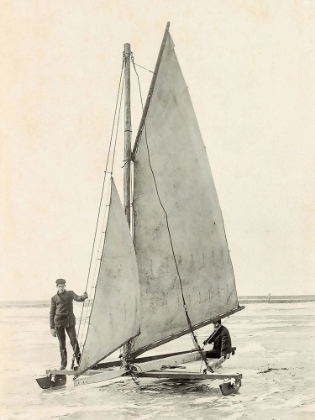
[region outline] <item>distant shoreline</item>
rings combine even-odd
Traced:
[[[258,303],[284,303],[307,302],[315,302],[315,295],[294,295],[282,296],[278,295],[272,296],[239,296],[239,304]],[[22,308],[31,307],[50,307],[50,301],[33,300],[31,301],[16,300],[14,301],[0,301],[0,308],[11,307],[18,307]]]
[[[304,302],[313,302],[315,301],[315,297],[314,296],[311,296],[307,297],[267,297],[263,298],[255,297],[256,298],[250,297],[244,298],[240,297],[239,299],[239,303],[241,304],[256,303],[283,303]]]

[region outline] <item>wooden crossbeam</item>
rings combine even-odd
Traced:
[[[73,376],[75,373],[76,372],[72,370],[68,370],[52,369],[48,369],[47,371],[46,369],[46,374],[49,375],[62,375]]]
[[[170,371],[166,370],[164,371],[152,371],[140,373],[136,376],[140,377],[163,378],[185,380],[195,380],[193,379],[202,380],[218,380],[216,379],[222,380],[234,378],[235,379],[242,379],[242,374],[203,374],[195,372],[188,372]]]
[[[45,371],[47,375],[59,375],[74,376],[76,372],[73,370],[65,370],[53,369],[49,369]],[[89,370],[85,372],[85,375],[94,375],[100,372],[98,371],[93,370]]]

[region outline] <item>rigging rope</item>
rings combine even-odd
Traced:
[[[181,277],[178,266],[177,260],[174,249],[172,237],[169,225],[168,216],[165,208],[163,205],[158,189],[156,178],[151,164],[151,160],[149,147],[147,139],[147,131],[146,124],[144,124],[144,132],[147,150],[149,166],[153,177],[156,193],[161,207],[164,213],[165,217],[166,225],[169,237],[170,243],[171,248],[176,270],[178,277],[180,285],[182,299],[186,317],[191,333],[195,347],[199,353],[203,360],[208,370],[213,373],[212,369],[208,363],[206,358],[200,346],[192,325],[188,312],[183,290],[183,286]],[[138,82],[139,91],[141,103],[143,109],[143,103],[141,90],[140,79],[136,69],[133,56],[132,56],[131,60],[133,64],[134,70],[137,76]]]
[[[95,245],[97,234],[99,230],[99,222],[104,196],[104,189],[108,173],[112,179],[112,177],[114,160],[116,147],[119,122],[123,91],[123,87],[121,90],[122,79],[124,74],[125,62],[125,58],[123,57],[122,67],[119,82],[113,119],[110,139],[106,162],[101,191],[101,196],[98,211],[93,241],[88,272],[87,277],[85,290],[87,290],[91,277],[91,269],[94,255]],[[87,301],[89,302],[91,298],[92,289],[97,286],[93,286],[93,279],[95,278],[96,266],[93,274],[92,281],[89,293],[89,299],[85,301],[82,307],[79,325],[78,330],[78,338],[81,330],[83,315],[83,311],[88,308],[89,304]],[[110,156],[112,147],[115,124],[117,125],[116,133],[114,143],[112,155],[112,159],[111,172],[108,171],[109,161]],[[90,316],[85,317],[83,325],[83,333],[85,328]],[[103,225],[105,219],[106,211],[103,220]],[[105,233],[102,228],[102,233],[106,234]],[[100,243],[102,240],[102,234],[101,237]],[[118,110],[118,117],[117,114],[117,108]]]
[[[117,120],[116,134],[115,139],[113,153],[112,159],[112,163],[111,172],[113,173],[114,160],[115,158],[116,147],[118,135],[119,124],[120,118],[121,107],[123,95],[124,89],[124,83],[121,92],[119,107],[118,115]],[[125,63],[125,60],[124,61]]]
[[[131,52],[131,61],[132,61],[134,66],[137,66],[153,74],[155,74],[155,72],[144,67],[134,62],[133,52],[132,54]]]

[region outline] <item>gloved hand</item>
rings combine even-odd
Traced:
[[[56,333],[55,329],[51,329],[50,331],[52,336],[55,337],[56,337]]]
[[[87,300],[88,296],[87,292],[84,292],[81,297],[85,300],[86,298]]]
[[[203,343],[204,347],[207,343],[207,340],[206,339]]]

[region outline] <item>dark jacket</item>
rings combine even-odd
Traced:
[[[50,328],[53,329],[60,326],[67,327],[71,327],[75,325],[76,321],[73,311],[73,300],[79,302],[83,302],[85,299],[82,297],[77,295],[72,291],[65,291],[60,294],[58,293],[51,298],[50,317]]]
[[[228,330],[225,326],[221,325],[218,330],[214,331],[206,341],[209,344],[213,343],[213,351],[221,352],[221,356],[225,356],[230,353],[231,353],[232,349],[232,344],[230,335]]]

